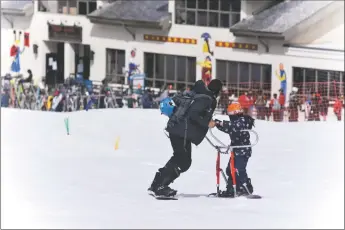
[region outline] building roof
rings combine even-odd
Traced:
[[[241,21],[230,28],[230,32],[234,33],[234,35],[248,35],[246,36],[264,35],[272,37],[283,37],[284,32],[298,25],[302,22],[311,17],[324,8],[328,6],[335,1],[309,1],[295,0],[293,1],[285,1],[263,11],[246,19]]]
[[[340,52],[344,52],[344,44],[338,44],[330,42],[323,42],[325,43],[309,44],[304,45],[294,44],[284,44],[284,47],[304,48],[317,50],[332,51]]]
[[[33,7],[34,4],[32,0],[13,0],[11,1],[1,1],[1,13],[4,14],[23,15],[23,17],[26,13],[26,11]]]
[[[145,24],[149,26],[160,26],[162,22],[168,20],[170,23],[171,15],[168,11],[168,0],[144,0],[140,1],[134,0],[118,0],[107,5],[101,9],[95,11],[88,15],[88,17],[92,22],[96,23],[119,24],[129,24],[133,26],[136,24],[142,26]]]

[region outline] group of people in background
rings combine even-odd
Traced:
[[[266,93],[262,90],[252,90],[242,91],[238,98],[223,84],[223,89],[221,93],[218,108],[221,109],[223,114],[227,114],[227,108],[233,101],[237,101],[241,106],[245,114],[256,116],[256,119],[261,120],[272,120],[276,122],[282,122],[287,117],[288,122],[297,122],[299,119],[300,112],[304,113],[304,120],[311,121],[327,120],[329,109],[333,105],[333,111],[339,121],[342,119],[342,111],[344,100],[343,96],[337,96],[331,100],[326,96],[322,96],[317,92],[311,92],[306,95],[302,95],[298,93],[298,88],[293,87],[291,93],[286,97],[283,89],[280,89],[278,93],[274,93],[272,99],[269,93]],[[132,100],[134,104],[137,101],[137,105],[145,109],[158,108],[159,102],[163,99],[169,96],[172,96],[176,90],[172,90],[172,85],[165,85],[165,87],[156,93],[149,88],[141,89],[138,98]],[[103,79],[102,83],[100,104],[96,108],[105,108],[104,101],[103,99],[109,94],[110,90],[108,86]],[[31,70],[27,70],[28,77],[20,80],[18,85],[23,85],[23,83],[32,83],[33,77]],[[8,98],[6,94],[7,87],[3,87],[5,93],[2,97],[1,107],[8,107]],[[122,99],[123,99],[122,95],[116,95],[116,102],[120,108],[123,106]],[[128,99],[128,105],[130,108],[132,101]],[[191,89],[187,88],[182,91],[188,91]],[[131,95],[129,91],[127,95]]]
[[[232,102],[237,101],[241,106],[245,114],[256,116],[256,119],[261,120],[269,120],[271,119],[276,122],[280,122],[284,121],[284,117],[288,117],[288,122],[297,122],[299,119],[299,111],[304,113],[304,119],[308,121],[320,121],[322,116],[322,120],[326,121],[328,114],[329,107],[332,106],[328,98],[316,92],[309,93],[308,96],[302,96],[298,94],[298,88],[293,87],[291,92],[286,99],[283,89],[280,89],[278,93],[274,93],[272,98],[262,90],[253,91],[253,90],[244,91],[238,98],[231,94],[231,91],[224,87],[221,93],[218,106],[222,111],[223,115],[227,113],[227,108]],[[172,95],[171,91],[172,87],[171,85],[166,85],[158,97],[155,93],[149,89],[144,90],[141,99],[141,104],[144,109],[157,108],[160,101],[165,98]],[[333,106],[333,111],[339,121],[341,120],[341,114],[344,99],[342,95],[335,99]],[[191,89],[188,88],[183,91],[188,91]]]
[[[293,88],[287,99],[282,89],[278,93],[274,93],[272,98],[261,90],[254,92],[251,90],[245,91],[236,99],[227,88],[223,88],[219,105],[222,109],[222,113],[225,114],[228,106],[234,101],[238,101],[241,105],[245,113],[252,116],[256,114],[256,119],[261,120],[269,120],[271,119],[276,122],[280,122],[284,121],[284,117],[288,117],[288,122],[297,122],[299,119],[299,111],[304,113],[305,120],[310,121],[320,121],[322,116],[322,120],[326,121],[328,114],[329,107],[332,106],[328,97],[322,96],[316,92],[312,92],[306,96],[302,96],[298,94],[298,88],[294,87]],[[335,98],[333,106],[333,111],[339,121],[341,120],[341,114],[344,99],[342,95]]]

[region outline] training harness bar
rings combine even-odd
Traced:
[[[238,175],[238,172],[235,167],[235,156],[233,150],[233,149],[240,148],[249,148],[253,147],[258,143],[259,139],[259,137],[256,131],[252,130],[239,130],[242,132],[249,132],[254,134],[256,138],[255,142],[253,144],[249,145],[236,146],[226,145],[222,142],[213,134],[212,129],[209,129],[209,132],[213,139],[221,145],[216,145],[206,136],[207,141],[217,150],[216,169],[216,185],[217,191],[218,192],[209,194],[209,196],[218,196],[220,195],[220,191],[219,187],[220,183],[220,173],[221,173],[226,185],[228,185],[226,176],[223,169],[220,166],[220,154],[229,154],[229,150],[231,152],[230,169],[232,179],[233,183],[233,187],[236,195],[236,172]],[[250,194],[247,187],[246,188],[246,184],[244,184],[244,186],[249,194]]]

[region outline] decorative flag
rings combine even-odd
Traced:
[[[29,34],[30,33],[26,32],[24,34],[24,46],[29,47],[30,45],[30,41]]]

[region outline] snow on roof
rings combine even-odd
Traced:
[[[297,0],[295,1],[285,1],[265,10],[262,12],[247,19],[241,21],[231,27],[231,30],[252,31],[258,32],[273,33],[284,33],[284,32],[310,17],[316,13],[321,9],[332,3],[334,1],[307,1]]]

